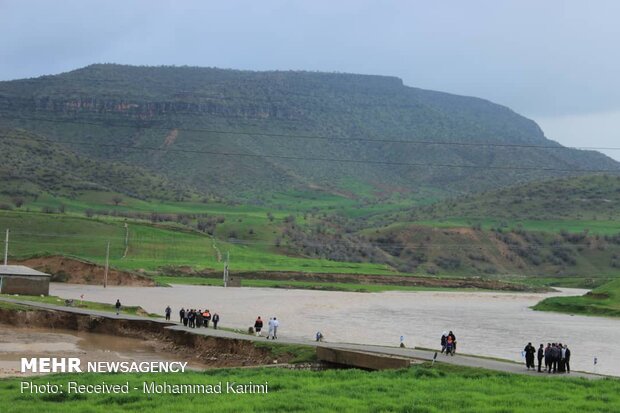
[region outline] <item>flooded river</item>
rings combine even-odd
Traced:
[[[620,345],[620,320],[608,318],[577,316],[555,313],[534,311],[528,308],[547,296],[555,295],[582,295],[586,290],[565,289],[551,294],[476,292],[397,292],[363,293],[257,288],[230,288],[176,285],[171,288],[157,287],[103,287],[52,283],[50,293],[61,297],[78,299],[82,293],[85,300],[114,303],[118,297],[124,305],[140,305],[147,311],[162,314],[167,304],[173,308],[173,320],[178,320],[178,310],[182,307],[207,308],[220,314],[222,326],[248,328],[259,314],[265,319],[275,315],[280,321],[279,336],[312,339],[316,331],[321,331],[328,341],[398,346],[401,334],[407,347],[438,348],[441,331],[453,330],[457,338],[459,352],[522,361],[521,352],[529,340],[537,347],[539,343],[558,342],[567,343],[572,351],[571,365],[573,369],[620,376]],[[599,364],[592,363],[596,356]]]

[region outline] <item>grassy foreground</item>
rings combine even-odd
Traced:
[[[237,369],[177,374],[71,374],[40,377],[32,379],[36,384],[61,384],[76,380],[79,384],[120,383],[129,382],[130,388],[139,387],[128,394],[63,394],[48,395],[20,393],[20,378],[0,380],[0,399],[4,412],[136,412],[207,411],[230,412],[276,411],[413,412],[443,412],[447,411],[470,412],[617,412],[620,408],[620,380],[606,379],[591,381],[583,379],[532,377],[441,365],[433,367],[422,365],[407,370],[374,372],[355,370],[333,370],[317,372],[276,369]],[[269,394],[188,394],[180,395],[164,394],[150,395],[141,393],[143,381],[173,384],[211,384],[233,382],[240,384],[269,384]]]
[[[547,311],[554,311],[566,313],[602,316],[620,317],[620,279],[616,279],[594,289],[583,296],[575,297],[553,297],[545,299],[532,308],[536,310]]]

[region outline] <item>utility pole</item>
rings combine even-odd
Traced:
[[[5,244],[4,259],[4,264],[5,266],[8,265],[8,255],[9,237],[9,229],[7,229],[6,232]]]
[[[107,287],[107,283],[109,264],[109,256],[110,242],[107,243],[106,254],[105,266],[104,275],[104,281],[103,285],[105,289]]]
[[[227,287],[228,282],[229,278],[229,251],[227,251],[227,256],[224,268],[224,272],[223,277],[224,287]]]

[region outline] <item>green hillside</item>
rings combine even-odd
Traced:
[[[2,156],[0,167],[0,193],[6,197],[21,198],[23,203],[32,198],[37,198],[46,193],[73,197],[88,191],[111,191],[139,198],[173,199],[192,196],[193,192],[183,185],[175,185],[165,178],[141,168],[118,162],[93,159],[70,150],[65,146],[49,141],[38,135],[22,130],[0,129],[0,152]]]
[[[535,123],[502,106],[480,99],[407,87],[397,78],[391,77],[309,72],[257,72],[188,67],[136,67],[106,64],[90,66],[63,74],[0,83],[0,124],[36,132],[84,154],[103,160],[114,160],[149,169],[178,184],[182,183],[197,188],[202,192],[242,200],[268,202],[271,194],[282,189],[322,191],[348,197],[384,200],[398,196],[421,199],[500,187],[514,183],[575,173],[587,169],[619,169],[619,164],[596,152],[564,149],[547,139]],[[458,143],[483,143],[521,146],[466,146]],[[547,149],[531,148],[532,144],[552,147]],[[328,161],[319,159],[350,160],[354,162]],[[387,142],[373,142],[368,140],[391,140]]]
[[[612,221],[620,219],[620,177],[607,175],[592,175],[588,176],[566,178],[530,183],[456,198],[424,207],[415,208],[410,215],[415,219],[457,218],[480,219],[501,218],[507,220],[568,220],[591,221],[601,220]]]

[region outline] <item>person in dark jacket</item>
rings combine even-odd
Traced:
[[[168,321],[170,320],[171,313],[171,309],[170,306],[167,306],[165,310],[165,320]]]
[[[569,373],[570,373],[570,357],[571,353],[570,350],[567,345],[564,345],[565,353],[565,364],[566,372]]]
[[[541,372],[541,367],[545,352],[543,344],[541,343],[538,350],[537,354],[538,366],[538,372]]]
[[[185,310],[186,309],[182,308],[181,309],[179,312],[180,319],[180,323],[184,323],[185,314]]]
[[[441,338],[441,353],[444,353],[445,349],[446,351],[447,343],[447,332],[443,332]]]
[[[526,365],[528,370],[535,367],[534,362],[535,355],[536,351],[531,342],[529,342],[524,349],[525,355]]]
[[[119,299],[118,298],[115,305],[116,311],[116,315],[119,315],[121,307],[121,303]]]
[[[204,318],[202,314],[202,311],[199,309],[196,313],[196,328],[199,328],[203,326]]]
[[[259,315],[255,322],[254,327],[255,332],[256,336],[261,336],[262,333],[261,332],[263,326],[263,322],[260,316]]]
[[[558,372],[563,374],[566,370],[565,369],[565,357],[564,359],[565,352],[564,347],[561,342],[558,345],[558,351],[559,355],[558,360]]]
[[[195,326],[195,318],[196,314],[194,309],[192,309],[189,311],[188,318],[188,325],[190,328],[194,328]]]
[[[557,372],[558,362],[560,358],[560,353],[556,343],[553,343],[551,349],[551,366],[550,370],[552,370],[554,374],[555,373]]]
[[[545,366],[545,370],[548,370],[551,363],[551,345],[552,344],[548,343],[546,349],[545,347],[544,356]]]
[[[217,329],[217,326],[219,322],[220,318],[219,314],[218,313],[214,313],[211,320],[213,323],[214,330],[215,329]]]

